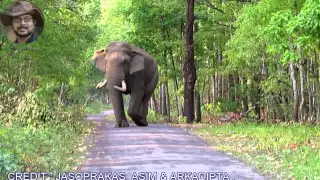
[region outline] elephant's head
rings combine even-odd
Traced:
[[[126,87],[125,78],[126,76],[131,75],[136,72],[144,69],[144,56],[133,47],[127,43],[121,42],[110,42],[106,48],[107,49],[102,49],[95,52],[92,58],[93,62],[98,69],[106,73],[107,80],[100,84],[99,87],[103,87],[106,84],[111,85],[108,87],[113,87],[121,91],[126,91]],[[121,85],[123,87],[118,87]]]

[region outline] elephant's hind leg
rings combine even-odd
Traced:
[[[148,103],[151,98],[152,95],[156,87],[158,80],[158,73],[156,73],[153,78],[150,84],[147,86],[145,95],[144,96],[142,100],[142,102],[139,111],[141,115],[142,113],[142,117],[139,122],[138,120],[136,123],[138,126],[147,126],[148,124],[147,120],[148,110]]]
[[[141,121],[141,123],[145,124],[146,127],[148,124],[147,120],[148,108],[148,100],[144,100],[141,106],[142,110],[143,118],[139,121]]]
[[[139,110],[140,114],[142,114],[142,117],[136,121],[135,122],[136,125],[141,126],[148,126],[147,116],[148,114],[148,103],[150,99],[152,94],[149,93],[145,95],[143,99]]]
[[[148,101],[144,100],[146,99],[146,96],[143,96],[141,103],[139,107],[135,107],[136,111],[129,111],[128,109],[128,114],[137,126],[147,126],[148,124],[146,120],[146,117],[145,108],[148,108]]]
[[[139,113],[137,114],[135,114],[133,113],[129,115],[134,122],[137,126],[148,126],[148,124],[145,117],[145,103],[146,102],[142,101],[140,107],[139,107],[137,112]]]
[[[147,119],[148,111],[148,104],[150,100],[155,89],[158,82],[159,77],[158,72],[156,72],[151,82],[146,88],[146,90],[145,95],[142,101],[141,108],[141,112],[143,115],[143,119],[142,117],[141,122],[146,123],[144,124],[148,125]]]
[[[140,112],[139,109],[140,108],[136,108],[139,110],[133,111],[128,111],[128,114],[135,123],[136,124],[138,125],[140,120],[141,118],[142,120],[142,115],[138,113]]]

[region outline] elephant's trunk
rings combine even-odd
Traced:
[[[104,80],[104,81],[97,84],[96,87],[96,88],[100,88],[104,87],[107,83],[107,79]]]
[[[127,88],[126,85],[125,81],[123,79],[122,81],[122,87],[114,86],[113,85],[114,88],[119,90],[123,92],[125,92]]]

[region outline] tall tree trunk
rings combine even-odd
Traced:
[[[178,114],[178,116],[182,115],[182,107],[179,95],[177,94],[175,94],[176,103],[176,107]],[[171,61],[174,73],[175,71],[176,73],[176,67],[173,55],[172,47],[170,47],[167,49],[170,57],[171,57]],[[179,88],[179,85],[177,76],[176,75],[173,79],[174,83],[174,88],[175,92],[177,92]],[[166,28],[163,30],[165,31],[167,35],[167,39],[170,40],[170,34],[168,29]],[[183,32],[183,29],[182,30]]]
[[[148,109],[153,110],[155,110],[153,108],[153,104],[152,97],[148,103]]]
[[[64,91],[64,83],[62,82],[61,84],[60,91],[58,99],[58,102],[61,106],[63,103],[63,96],[62,98]]]
[[[177,108],[178,116],[183,115],[181,114],[182,112],[182,108],[180,98],[178,94],[176,94],[175,97],[177,105]],[[174,60],[173,55],[172,49],[170,47],[169,52],[170,55],[173,68],[173,71],[176,71]],[[179,86],[177,76],[175,76],[173,80],[174,82],[174,88],[175,92],[177,92],[179,88]]]
[[[166,99],[167,103],[167,109],[168,117],[168,121],[171,122],[170,106],[170,96],[168,88],[168,82],[167,80],[165,84],[166,88],[166,93],[167,101]]]
[[[193,123],[194,119],[194,89],[196,81],[196,71],[194,59],[194,53],[193,38],[194,16],[194,0],[187,0],[187,4],[186,31],[186,56],[183,68],[184,74],[184,114],[187,118],[188,123]]]
[[[301,115],[300,117],[303,122],[305,122],[307,118],[307,114],[306,99],[306,94],[305,90],[306,82],[306,76],[305,67],[306,61],[302,55],[302,52],[301,47],[298,47],[299,54],[300,54],[302,58],[300,64],[300,86],[301,90],[300,95],[301,93],[300,110]]]
[[[224,98],[225,96],[225,79],[221,74],[221,97]]]
[[[309,110],[308,115],[307,119],[308,117],[308,122],[312,122],[313,116],[313,105],[314,107],[313,100],[313,89],[312,85],[314,81],[315,80],[311,80],[310,75],[313,71],[312,72],[313,66],[313,59],[312,57],[310,62],[307,62],[307,69],[311,69],[311,73],[310,71],[305,72],[308,74],[306,74],[307,80],[306,79],[307,84],[308,98],[308,103],[309,101],[308,106],[309,104],[308,108]]]
[[[292,83],[293,95],[294,100],[292,116],[292,120],[296,122],[298,122],[299,118],[299,96],[297,78],[296,65],[292,62],[291,61],[289,65],[290,71],[290,75]],[[294,12],[296,16],[298,14],[297,1],[298,0],[294,0]],[[293,44],[292,39],[289,39],[289,40],[291,44],[290,48],[293,52],[296,49]]]
[[[168,84],[167,80],[163,83],[162,89],[163,95],[163,105],[162,103],[163,109],[163,115],[167,115],[168,114],[167,103],[168,97],[167,99],[168,94],[167,89]],[[163,56],[164,66],[164,78],[167,79],[167,69],[168,69],[167,64],[167,48],[165,44],[164,46]],[[162,37],[164,41],[167,41],[166,28],[164,21],[164,16],[161,16],[162,24],[163,22],[162,29]]]
[[[224,80],[222,76],[222,75],[219,74],[218,77],[218,84],[217,82],[218,90],[218,98],[219,98],[222,97],[220,98],[224,97]],[[219,67],[222,63],[223,56],[222,55],[222,50],[220,44],[218,44],[217,55],[218,62],[219,66],[218,64]]]
[[[243,111],[246,112],[249,110],[248,97],[248,96],[246,91],[242,91],[241,96],[243,97],[241,98],[242,100]],[[246,78],[244,78],[241,76],[239,76],[239,80],[242,86],[243,85],[246,83]]]
[[[220,83],[219,79],[220,79],[218,72],[216,72],[215,75],[214,90],[214,97],[215,95],[213,103],[214,101],[215,103],[220,96],[220,90],[219,86],[220,88]]]
[[[158,114],[160,112],[158,108],[157,99],[156,101],[155,94],[152,95],[152,100],[154,104],[154,109]]]
[[[162,86],[163,88],[162,84],[164,83],[160,83],[159,90],[159,102],[160,100],[159,105],[159,111],[162,115],[163,113],[163,90]]]
[[[166,116],[168,115],[167,106],[167,98],[166,87],[166,83],[162,83],[162,94],[163,92],[162,99],[163,97],[162,102],[162,106],[163,110],[162,113],[165,117]]]
[[[261,118],[261,114],[260,110],[261,112],[260,105],[260,96],[261,90],[258,86],[257,89],[257,93],[256,93],[254,98],[252,99],[254,99],[253,104],[254,102],[253,106],[255,107],[255,112],[258,120],[262,119]],[[258,82],[257,84],[259,84]]]
[[[239,100],[238,86],[240,85],[240,80],[239,75],[234,75],[233,78],[233,84],[234,90],[233,95],[234,93],[235,98],[238,102],[239,104],[240,102],[239,103],[240,98]]]
[[[212,76],[211,82],[212,81],[211,85],[212,93],[212,102],[215,102],[217,97],[217,91],[216,87],[217,89],[216,82],[216,77],[215,79],[216,75]]]
[[[316,92],[318,91],[319,85],[319,68],[317,62],[318,62],[316,49],[314,49],[313,54],[313,66],[312,71],[313,69],[314,78],[312,88],[312,92],[313,100],[312,98],[313,106],[313,118],[317,120],[319,119],[319,117],[317,111],[319,105],[318,101],[318,97],[319,97]]]
[[[200,98],[200,94],[198,90],[196,90],[195,93],[195,100],[196,114],[196,122],[201,122],[201,107]]]
[[[298,115],[299,103],[298,90],[298,86],[296,76],[297,72],[296,74],[295,66],[293,62],[292,61],[289,65],[290,71],[290,75],[292,83],[292,87],[293,93],[294,102],[292,112],[292,120],[296,122],[298,122]]]
[[[292,117],[290,117],[288,115],[288,113],[287,113],[285,108],[281,108],[280,104],[282,102],[283,105],[287,107],[289,105],[288,102],[289,101],[287,97],[285,96],[287,95],[280,94],[280,96],[281,100],[280,98],[278,105],[280,110],[281,109],[283,110],[281,111],[279,117],[275,117],[277,118],[281,118],[279,119],[286,121]]]
[[[206,99],[207,103],[212,103],[213,101],[213,97],[209,90],[208,90],[206,94],[207,94],[207,98]]]
[[[235,101],[235,97],[232,90],[231,89],[234,85],[234,80],[232,75],[230,75],[228,76],[227,91],[227,98],[231,98],[234,102]]]

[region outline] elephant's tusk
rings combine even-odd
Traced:
[[[104,81],[97,84],[96,88],[100,88],[104,87],[107,83],[107,79],[104,80]]]
[[[122,88],[117,86],[115,86],[113,87],[121,91],[125,92],[127,88],[126,89],[126,84],[124,80],[122,80]]]

